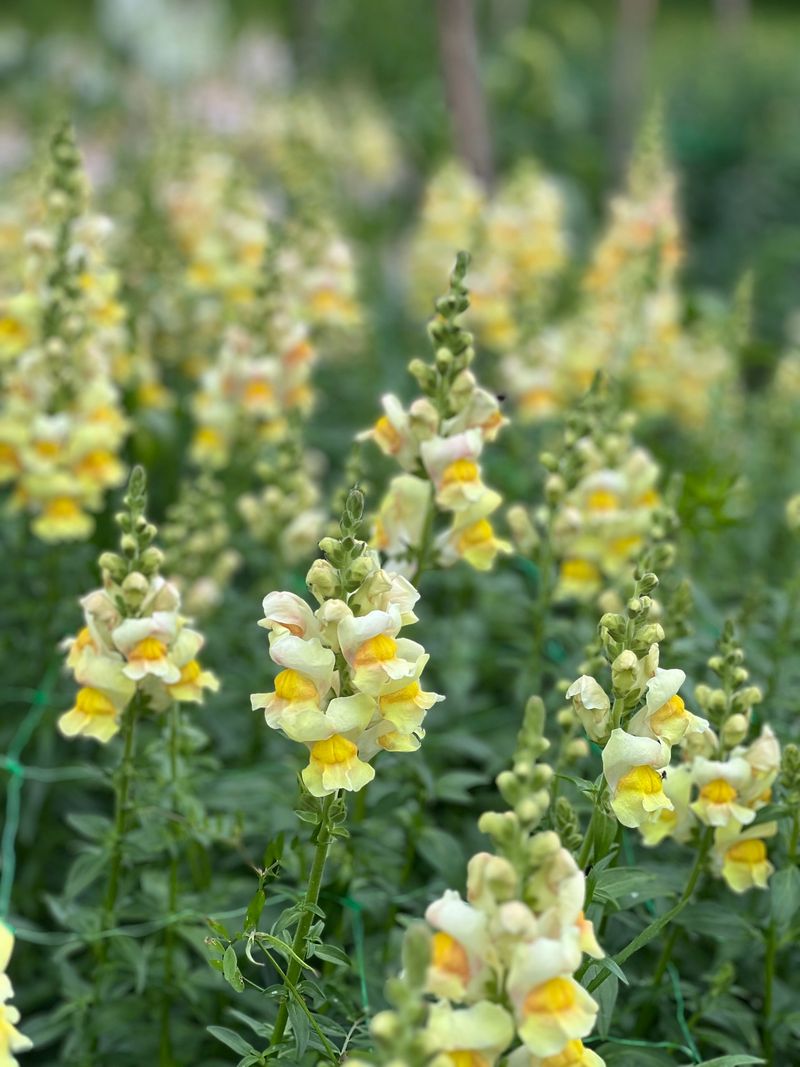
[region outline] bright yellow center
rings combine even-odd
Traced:
[[[606,489],[596,489],[590,493],[587,499],[586,504],[588,510],[593,512],[612,511],[617,509],[619,505],[619,497],[613,492]]]
[[[488,1067],[488,1061],[478,1053],[466,1050],[452,1051],[444,1054],[450,1061],[453,1067]]]
[[[37,454],[43,458],[55,458],[61,451],[61,446],[58,442],[49,440],[43,440],[35,443],[34,448]]]
[[[729,861],[746,864],[750,866],[754,866],[762,863],[766,860],[767,852],[765,841],[758,839],[741,841],[727,850],[726,856]]]
[[[464,983],[468,981],[470,974],[469,962],[467,952],[459,942],[449,934],[440,931],[433,934],[432,942],[432,963],[435,968],[457,977]]]
[[[400,434],[386,415],[382,415],[377,420],[374,427],[374,432],[376,437],[384,442],[387,448],[392,451],[398,449],[401,443],[402,439]]]
[[[268,402],[272,400],[274,396],[274,391],[270,383],[263,380],[254,380],[247,383],[244,390],[244,399],[246,403],[253,403]]]
[[[660,501],[660,497],[657,491],[651,488],[642,493],[636,501],[636,504],[641,507],[655,507]]]
[[[163,658],[166,652],[166,645],[161,641],[153,636],[149,636],[138,642],[129,655],[129,659],[139,659],[149,661],[157,661]]]
[[[93,646],[93,639],[88,627],[83,627],[76,636],[73,646],[73,649],[80,650],[88,646]]]
[[[490,522],[486,519],[482,519],[475,523],[466,527],[462,530],[458,539],[458,549],[462,553],[470,549],[480,547],[491,543],[494,536],[493,528]]]
[[[108,467],[114,464],[114,457],[111,452],[104,450],[95,450],[86,454],[79,462],[76,468],[76,472],[80,474],[90,475],[100,475],[106,471]]]
[[[651,717],[650,722],[654,730],[657,727],[665,725],[673,720],[682,718],[685,714],[685,705],[683,700],[680,696],[675,695],[655,712]]]
[[[565,559],[561,565],[561,574],[562,578],[572,581],[583,582],[593,582],[599,579],[600,573],[597,567],[591,561],[575,558],[577,559]]]
[[[737,794],[736,789],[725,780],[720,778],[711,781],[700,790],[700,797],[705,800],[713,804],[725,804],[729,803],[735,799]]]
[[[0,442],[0,465],[4,464],[15,467],[19,467],[19,461],[17,453],[12,446],[4,442]]]
[[[81,513],[80,507],[73,499],[65,497],[59,497],[53,499],[47,503],[44,509],[45,516],[50,519],[61,520],[69,520],[79,517]]]
[[[523,1011],[526,1015],[535,1014],[559,1014],[568,1010],[573,1007],[576,998],[573,986],[569,979],[561,977],[556,977],[536,987],[526,996],[523,1006]]]
[[[620,779],[617,787],[617,791],[628,791],[643,795],[653,795],[661,792],[663,783],[660,775],[651,766],[640,766],[632,769]]]
[[[569,1042],[565,1048],[560,1052],[541,1061],[542,1067],[580,1067],[585,1062],[584,1057],[585,1049],[581,1039],[576,1039]]]
[[[633,535],[611,539],[609,546],[611,552],[614,556],[627,558],[641,545],[642,541],[641,537]]]
[[[192,659],[181,670],[179,684],[190,684],[195,682],[199,677],[201,673],[201,668],[198,660]]]
[[[195,437],[195,444],[205,448],[214,448],[218,446],[222,443],[222,436],[217,430],[211,427],[202,427],[197,430]]]
[[[76,710],[88,716],[112,716],[116,715],[116,709],[110,699],[98,690],[87,687],[79,689],[76,698]]]
[[[380,697],[379,702],[382,708],[387,706],[391,707],[396,705],[414,701],[421,691],[420,683],[415,680],[404,687],[392,693],[387,694]]]
[[[20,321],[9,316],[0,317],[0,339],[8,341],[22,341],[27,338],[29,331]]]
[[[275,692],[278,697],[289,702],[316,700],[318,695],[316,686],[310,678],[292,669],[285,669],[278,674],[275,679]]]
[[[378,634],[362,644],[354,656],[354,662],[356,666],[363,666],[378,662],[386,662],[395,658],[397,650],[397,644],[394,638],[386,634]]]
[[[448,465],[444,471],[442,477],[442,485],[445,486],[453,484],[473,482],[479,478],[479,469],[476,463],[469,459],[461,458]]]
[[[334,735],[327,739],[314,743],[311,749],[311,759],[326,766],[333,766],[350,762],[357,755],[357,745],[341,735]]]

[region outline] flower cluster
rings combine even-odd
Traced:
[[[393,478],[378,511],[374,544],[389,557],[392,566],[418,574],[430,561],[431,554],[444,566],[463,559],[479,570],[490,569],[498,553],[510,551],[510,545],[497,537],[489,518],[502,502],[501,495],[484,484],[480,463],[484,443],[495,439],[505,422],[497,398],[479,386],[469,366],[473,359],[472,336],[460,326],[458,319],[469,305],[464,279],[469,258],[461,252],[451,276],[450,293],[439,299],[428,331],[436,353],[431,365],[415,358],[408,367],[424,394],[405,409],[393,394],[383,397],[384,414],[360,437],[372,439],[385,454],[394,458],[406,473]],[[450,526],[435,537],[434,521],[436,509],[451,517]]]
[[[120,555],[108,552],[99,557],[104,586],[83,598],[84,627],[76,635],[65,640],[66,663],[79,687],[73,706],[58,719],[59,730],[67,737],[83,735],[105,743],[118,733],[122,717],[136,695],[151,711],[164,711],[174,702],[202,702],[205,689],[215,691],[219,684],[215,676],[201,667],[197,656],[203,644],[203,636],[186,625],[177,588],[159,576],[163,555],[152,543],[157,530],[145,517],[145,474],[139,466],[132,473],[125,501],[125,510],[116,517],[122,531]]]
[[[273,558],[292,564],[308,557],[314,550],[323,531],[326,517],[320,506],[320,482],[323,458],[319,453],[303,449],[300,423],[296,420],[289,424],[281,440],[269,444],[253,466],[252,473],[259,484],[256,490],[242,494],[237,501],[237,509],[248,531],[257,544],[267,547]]]
[[[659,124],[653,121],[646,126],[639,152],[632,164],[626,191],[612,200],[609,223],[587,268],[578,305],[563,319],[534,332],[504,358],[503,379],[524,420],[539,420],[565,408],[587,388],[596,370],[602,369],[624,381],[634,407],[653,416],[670,417],[690,427],[703,426],[717,405],[721,391],[731,392],[734,376],[723,327],[706,314],[691,328],[685,324],[686,308],[678,287],[678,271],[683,256],[674,177],[667,163]]]
[[[424,736],[423,723],[428,710],[443,697],[422,689],[421,676],[429,658],[420,644],[399,635],[403,628],[417,620],[413,609],[420,595],[400,574],[382,569],[374,553],[354,536],[362,519],[363,497],[358,490],[350,491],[341,524],[342,538],[324,538],[320,545],[326,557],[313,563],[306,582],[320,605],[315,612],[304,599],[290,592],[272,592],[263,600],[264,619],[259,623],[269,630],[269,656],[279,669],[272,692],[252,694],[252,709],[263,709],[267,725],[309,748],[309,762],[301,776],[306,787],[314,796],[325,796],[341,789],[359,791],[375,776],[370,761],[379,751],[415,751]]]
[[[6,1067],[18,1067],[18,1062],[15,1057],[16,1053],[28,1051],[33,1047],[32,1042],[15,1028],[20,1020],[20,1014],[17,1008],[7,1002],[14,996],[14,991],[7,972],[14,946],[14,936],[5,924],[0,923],[0,1062]]]
[[[5,302],[0,313],[0,355],[5,361],[0,419],[0,481],[13,485],[12,505],[31,514],[34,534],[48,541],[83,539],[91,534],[95,523],[90,513],[101,508],[105,491],[120,484],[126,473],[118,455],[128,429],[112,374],[115,359],[124,343],[123,310],[117,298],[118,276],[107,266],[104,249],[110,230],[109,220],[85,214],[85,178],[70,127],[63,127],[53,136],[44,227],[27,232],[27,283],[24,291]]]
[[[599,377],[583,400],[567,415],[560,445],[541,454],[540,459],[547,472],[544,488],[544,502],[531,513],[518,504],[509,509],[508,518],[518,549],[524,553],[533,552],[543,567],[553,563],[557,568],[554,596],[558,600],[576,599],[586,601],[617,586],[653,531],[662,506],[658,487],[660,468],[648,450],[635,442],[632,433],[634,416],[622,413],[605,381]]]
[[[227,583],[240,564],[239,554],[231,546],[232,532],[228,521],[222,485],[209,476],[201,475],[197,480],[185,482],[176,501],[170,506],[161,532],[165,549],[164,568],[180,591],[183,606],[194,616],[207,614],[221,602]]]
[[[293,411],[308,414],[313,399],[309,383],[310,369],[316,356],[305,326],[284,320],[273,324],[269,337],[259,336],[238,326],[228,327],[218,361],[204,372],[192,405],[197,425],[190,448],[190,456],[196,464],[212,470],[225,469],[246,447],[251,453],[253,448],[281,438],[287,427],[286,419]]]
[[[468,319],[481,341],[497,351],[506,352],[517,347],[525,330],[538,321],[544,308],[548,285],[566,265],[567,253],[563,195],[554,181],[543,174],[531,160],[520,164],[490,200],[467,170],[452,162],[435,174],[426,191],[421,220],[413,242],[411,268],[417,305],[422,307],[438,276],[442,273],[454,248],[470,247],[480,268],[470,279],[472,301]]]
[[[725,628],[718,653],[709,663],[723,683],[718,689],[697,685],[694,699],[707,718],[692,713],[680,693],[686,677],[683,670],[659,666],[659,644],[665,633],[660,625],[648,619],[653,603],[649,594],[656,586],[656,575],[647,571],[639,575],[625,614],[606,613],[600,623],[601,638],[611,669],[611,694],[591,675],[581,675],[566,692],[589,737],[602,747],[603,780],[613,813],[622,825],[639,829],[645,844],[653,847],[669,836],[682,844],[699,835],[701,846],[713,829],[712,859],[714,868],[737,893],[755,886],[764,888],[771,870],[764,839],[777,831],[774,823],[755,823],[757,812],[771,800],[771,787],[781,767],[780,745],[768,724],[763,725],[757,737],[752,737],[752,707],[762,699],[759,688],[746,684],[748,675],[730,625]],[[682,753],[680,763],[671,766],[672,748]]]
[[[313,227],[292,219],[284,220],[284,237],[279,241],[277,227],[267,222],[273,215],[226,156],[200,155],[185,174],[167,183],[162,193],[167,220],[184,266],[184,288],[196,337],[194,350],[184,369],[195,378],[214,365],[225,326],[243,326],[223,341],[223,363],[226,349],[245,349],[242,354],[257,361],[265,354],[259,328],[263,322],[264,259],[271,275],[281,278],[282,299],[270,343],[272,356],[283,356],[282,373],[294,380],[286,382],[270,371],[266,381],[272,395],[269,402],[273,408],[283,399],[275,396],[277,384],[289,395],[288,404],[302,406],[304,388],[303,365],[312,353],[307,336],[310,331],[350,332],[362,322],[353,253],[328,219],[318,219]],[[208,381],[205,391],[214,394],[215,381]],[[264,368],[251,368],[257,379]],[[256,406],[266,398],[255,397]],[[184,318],[178,309],[176,322]]]
[[[496,783],[512,811],[484,813],[478,825],[495,843],[496,853],[480,852],[469,861],[466,900],[451,889],[428,907],[425,917],[429,928],[418,992],[436,999],[421,1012],[407,1011],[414,1003],[400,983],[389,988],[401,1011],[376,1016],[372,1028],[373,1036],[398,1058],[386,1062],[437,1067],[493,1067],[505,1052],[512,1067],[602,1067],[602,1059],[582,1044],[593,1028],[599,1006],[574,977],[586,952],[597,960],[603,956],[591,923],[584,917],[585,877],[555,831],[537,830],[548,809],[553,768],[537,761],[550,745],[544,735],[545,708],[540,699],[529,700],[511,769],[501,773]],[[423,954],[412,940],[407,947],[406,964],[412,971]]]

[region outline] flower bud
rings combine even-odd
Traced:
[[[396,1013],[391,1011],[382,1011],[373,1017],[370,1026],[371,1033],[377,1039],[381,1041],[390,1041],[398,1035],[400,1030],[400,1022]]]
[[[743,714],[733,714],[725,723],[722,728],[721,733],[723,742],[727,747],[732,747],[741,743],[746,738],[749,728],[749,719]]]
[[[615,693],[625,697],[638,683],[639,661],[635,654],[630,650],[623,650],[612,663],[612,683]]]
[[[306,576],[306,583],[311,593],[319,603],[336,596],[339,590],[339,580],[337,572],[327,560],[318,559],[313,562]]]
[[[147,575],[153,575],[159,570],[163,563],[164,555],[161,550],[153,546],[146,548],[140,557],[140,566],[142,571]]]
[[[539,543],[539,538],[527,510],[521,505],[512,505],[505,514],[515,545],[521,553],[531,553]]]
[[[565,752],[566,758],[570,761],[577,761],[586,758],[589,753],[589,747],[587,741],[582,738],[575,738],[567,744]]]

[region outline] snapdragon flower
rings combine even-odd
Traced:
[[[9,1002],[15,993],[7,972],[14,946],[14,935],[5,924],[0,923],[0,1063],[5,1067],[19,1067],[16,1054],[30,1050],[34,1046],[30,1040],[18,1031],[17,1026],[20,1021],[20,1011]]]
[[[105,552],[100,559],[104,585],[81,599],[84,624],[76,636],[66,638],[62,645],[67,654],[65,662],[79,687],[73,706],[59,717],[58,728],[67,738],[82,735],[106,743],[119,732],[123,716],[136,694],[155,712],[165,711],[174,701],[201,703],[206,691],[216,691],[220,685],[214,675],[200,666],[198,656],[205,639],[182,617],[180,595],[176,587],[158,574],[163,555],[152,544],[156,530],[144,517],[144,471],[136,467],[125,499],[127,510],[117,517],[123,531],[122,541],[124,557]]]
[[[115,362],[126,340],[122,326],[124,311],[117,298],[118,276],[108,267],[105,249],[112,226],[107,219],[85,214],[86,180],[71,130],[67,127],[57,130],[51,145],[51,165],[46,198],[46,228],[29,233],[25,293],[9,299],[0,315],[0,349],[3,335],[15,342],[6,348],[2,371],[3,398],[0,404],[0,481],[12,485],[11,506],[32,515],[31,528],[38,538],[51,542],[86,539],[94,529],[93,513],[101,508],[106,490],[118,486],[126,475],[119,453],[128,430],[113,377]]]
[[[309,760],[301,775],[311,795],[322,797],[340,790],[360,791],[376,774],[370,762],[380,751],[407,752],[417,750],[424,736],[424,720],[429,709],[444,697],[422,689],[421,676],[429,657],[420,644],[400,635],[405,626],[417,621],[413,609],[420,596],[403,576],[382,568],[377,555],[346,531],[343,541],[328,538],[320,542],[328,558],[315,561],[306,579],[320,606],[315,610],[293,592],[272,592],[264,598],[261,625],[269,631],[269,656],[279,669],[272,692],[251,695],[253,710],[263,710],[267,725],[308,748]],[[342,532],[357,528],[364,499],[355,490],[349,495]]]
[[[409,367],[424,393],[406,409],[393,394],[383,397],[384,414],[358,439],[372,439],[385,454],[396,460],[405,472],[392,479],[375,519],[374,544],[388,555],[392,569],[417,575],[433,560],[446,567],[463,558],[476,569],[489,570],[499,554],[511,552],[511,545],[497,536],[490,518],[502,502],[502,497],[484,483],[480,458],[485,444],[494,440],[505,422],[497,399],[480,386],[469,367],[473,359],[472,338],[457,322],[469,305],[464,279],[469,257],[461,253],[451,276],[450,293],[437,302],[437,314],[428,328],[436,353],[432,367],[415,360]],[[435,513],[450,516],[450,527],[435,532]]]

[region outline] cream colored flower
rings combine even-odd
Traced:
[[[428,970],[427,985],[429,992],[436,996],[459,1002],[480,997],[483,993],[491,972],[488,961],[491,948],[486,914],[461,899],[460,893],[447,889],[441,898],[429,905],[424,916],[433,929],[431,962]]]
[[[58,724],[60,731],[67,737],[82,735],[107,743],[119,730],[121,716],[135,692],[136,684],[124,673],[124,664],[119,656],[112,657],[101,653],[92,656],[81,664],[81,669],[76,678],[80,685],[73,707],[59,717]]]
[[[599,743],[605,742],[609,734],[611,705],[608,695],[592,676],[583,675],[570,685],[565,695],[567,699],[571,699],[576,713],[589,737]]]
[[[353,683],[357,689],[375,696],[380,695],[400,682],[409,683],[417,676],[419,662],[425,654],[421,645],[408,639],[397,637],[401,624],[399,612],[394,608],[390,611],[372,611],[363,616],[349,616],[342,619],[338,627],[338,638],[342,653],[351,669]]]
[[[335,660],[334,653],[315,638],[306,640],[287,633],[274,640],[270,652],[273,661],[284,669],[275,677],[275,692],[251,694],[252,710],[264,709],[266,722],[272,729],[281,729],[292,739],[305,740],[309,712],[321,713],[323,700],[333,686]],[[294,737],[299,731],[302,736]]]
[[[608,783],[611,795],[611,806],[618,820],[625,826],[634,827],[658,820],[663,809],[672,810],[673,804],[664,793],[661,772],[669,763],[670,749],[663,741],[642,737],[636,737],[619,728],[613,730],[602,756],[604,774]]]
[[[687,733],[701,733],[708,729],[708,721],[688,711],[678,692],[685,680],[685,673],[679,669],[666,670],[658,666],[653,677],[649,678],[646,684],[646,704],[631,720],[628,726],[629,733],[661,739],[672,746],[683,740]]]
[[[257,624],[270,630],[270,639],[288,633],[300,638],[313,638],[319,636],[319,625],[313,612],[305,600],[293,593],[276,591],[267,595],[263,601],[264,618]]]
[[[444,1053],[444,1062],[455,1067],[494,1067],[499,1056],[511,1042],[514,1032],[513,1021],[507,1012],[499,1005],[484,1001],[462,1008],[454,1008],[443,1000],[432,1005],[429,1011],[426,1032],[428,1044],[432,1051]]]
[[[575,1039],[567,1043],[563,1050],[551,1056],[541,1057],[534,1055],[525,1047],[518,1049],[509,1057],[508,1067],[605,1067],[605,1062],[597,1053],[586,1047],[580,1039]]]
[[[643,823],[639,828],[644,844],[653,848],[669,836],[680,843],[688,842],[695,819],[690,807],[692,784],[692,768],[688,765],[667,768],[663,786],[664,794],[672,803],[672,809],[662,808],[657,819]]]
[[[724,828],[716,831],[713,851],[714,865],[729,887],[735,892],[741,894],[752,888],[767,889],[768,881],[775,868],[768,859],[766,843],[764,839],[777,833],[777,823],[766,823],[733,833]],[[737,825],[732,822],[731,829]]]
[[[507,990],[515,1010],[519,1036],[530,1051],[540,1056],[550,1056],[562,1051],[570,1041],[586,1036],[591,1032],[598,1012],[596,1001],[571,977],[580,962],[580,950],[568,942],[540,939],[530,944],[520,945],[515,952],[508,975]]]
[[[719,828],[726,827],[733,821],[742,825],[748,825],[755,817],[755,812],[741,803],[741,795],[751,781],[753,770],[743,757],[732,757],[726,761],[711,761],[699,756],[693,763],[693,781],[699,788],[699,797],[690,807],[696,816],[707,825]]]
[[[468,430],[450,437],[436,437],[422,443],[420,453],[426,470],[434,484],[436,492],[436,500],[440,507],[450,510],[460,510],[474,504],[481,499],[486,490],[481,478],[481,471],[477,461],[484,443],[478,430]]]

